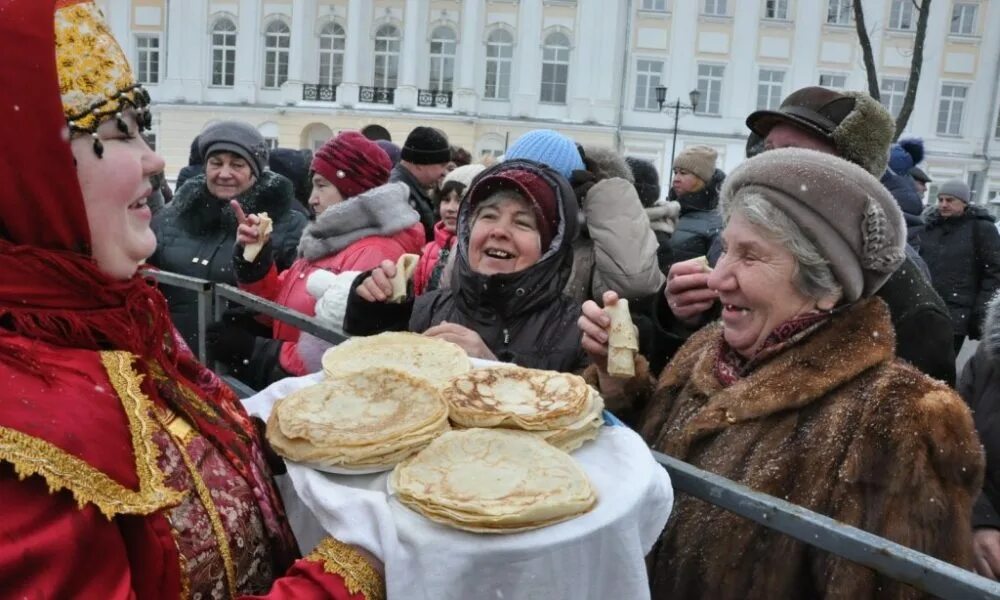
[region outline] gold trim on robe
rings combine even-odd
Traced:
[[[343,578],[345,586],[352,596],[361,591],[367,600],[386,600],[386,592],[383,578],[367,560],[354,549],[334,538],[328,536],[305,558],[322,562],[326,572],[339,575]]]

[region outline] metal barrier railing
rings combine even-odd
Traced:
[[[1000,599],[1000,583],[996,582],[896,543],[777,498],[762,493],[653,450],[654,459],[669,472],[674,489],[715,505],[813,546],[855,562],[928,593],[950,600]],[[227,301],[258,311],[335,344],[345,341],[345,336],[327,329],[314,318],[230,286],[167,272],[149,270],[145,273],[165,285],[173,285],[198,292],[199,357],[205,362],[204,338],[210,315],[220,318]],[[222,376],[243,397],[253,390],[231,377]]]

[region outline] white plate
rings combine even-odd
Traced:
[[[319,465],[308,463],[295,463],[306,467],[330,474],[347,475],[362,475],[379,473],[391,471],[395,466],[359,468],[355,469],[344,467]]]

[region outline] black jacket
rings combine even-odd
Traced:
[[[214,197],[208,191],[203,174],[193,178],[180,188],[172,201],[153,217],[152,227],[157,239],[157,248],[148,263],[162,270],[233,285],[237,283],[232,267],[233,248],[236,238],[237,221],[228,202]],[[302,213],[291,210],[294,197],[291,182],[279,175],[265,170],[250,189],[239,200],[246,214],[266,212],[273,221],[271,242],[278,271],[287,269],[297,257],[297,246],[303,230],[308,221]],[[170,286],[161,286],[170,306],[173,322],[192,349],[197,352],[197,294],[193,292]]]
[[[723,227],[722,217],[718,210],[719,193],[726,175],[720,170],[716,169],[711,179],[702,190],[678,197],[672,188],[667,199],[679,201],[681,208],[680,215],[675,230],[670,239],[671,253],[671,264],[707,255],[714,242],[718,237]]]
[[[947,305],[952,321],[955,335],[966,335],[972,339],[979,339],[982,324],[988,301],[1000,285],[1000,238],[994,224],[994,220],[982,207],[969,205],[961,216],[944,219],[936,207],[927,214],[925,229],[922,234],[920,253],[930,269],[933,285]]]
[[[460,209],[457,254],[449,288],[436,290],[398,305],[365,302],[352,290],[348,301],[344,326],[346,332],[353,335],[367,335],[388,330],[405,330],[421,332],[444,321],[464,326],[477,332],[499,360],[526,367],[572,372],[582,370],[588,360],[580,345],[581,336],[577,324],[581,308],[562,292],[571,272],[572,244],[578,231],[577,206],[574,195],[567,182],[549,169],[530,161],[510,160],[495,166],[479,177],[486,177],[490,171],[515,166],[534,169],[547,176],[552,184],[557,186],[561,210],[559,230],[549,249],[537,263],[518,273],[484,276],[472,271],[467,261],[472,209],[466,201]],[[356,279],[355,287],[368,276],[366,272]]]
[[[434,240],[433,226],[437,220],[433,203],[425,190],[408,169],[401,164],[397,164],[391,172],[389,182],[403,182],[410,188],[409,205],[416,210],[420,216],[420,221],[424,228],[427,241],[430,242]]]
[[[989,303],[983,329],[983,340],[972,359],[967,362],[959,380],[958,390],[972,411],[976,428],[984,447],[986,458],[986,468],[982,493],[973,508],[973,527],[988,527],[1000,529],[1000,297],[994,297]]]

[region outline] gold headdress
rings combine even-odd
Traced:
[[[137,83],[124,53],[110,31],[99,9],[91,0],[59,0],[56,5],[55,25],[57,70],[64,113],[71,134],[88,133],[94,138],[94,150],[100,158],[103,153],[103,146],[96,133],[98,126],[107,119],[114,117],[120,130],[129,133],[121,112],[130,107],[136,108],[139,129],[146,129],[151,125],[150,100],[148,92]]]

